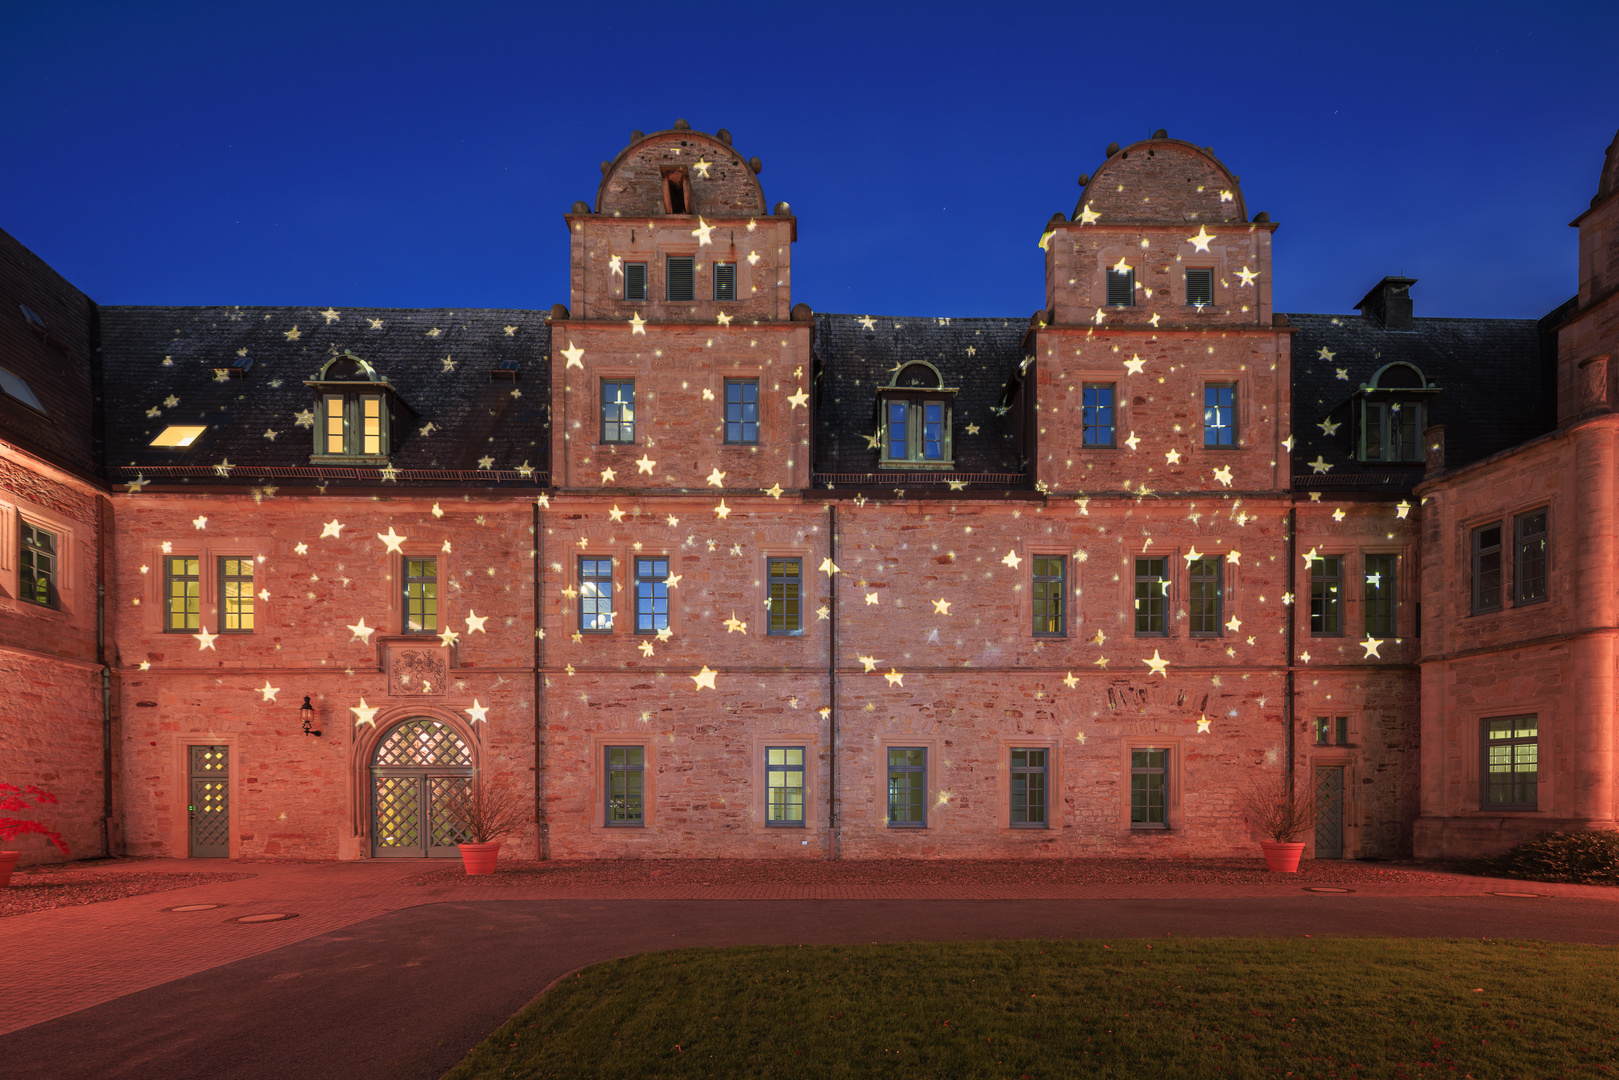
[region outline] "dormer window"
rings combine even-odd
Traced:
[[[328,362],[317,379],[306,383],[318,390],[313,460],[319,462],[385,463],[394,450],[394,430],[401,430],[409,408],[373,366],[351,352],[345,351]]]
[[[1427,421],[1428,400],[1440,389],[1428,383],[1418,368],[1406,362],[1393,362],[1380,369],[1368,384],[1362,384],[1358,392],[1359,434],[1359,458],[1365,462],[1396,463],[1420,463],[1425,459],[1422,432]]]
[[[882,432],[882,466],[887,467],[949,467],[953,464],[952,441],[952,408],[955,390],[944,386],[938,370],[924,362],[914,362],[900,370],[890,385],[879,390],[879,421]]]

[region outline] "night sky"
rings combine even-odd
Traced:
[[[1189,3],[733,6],[646,4],[78,3],[0,4],[0,89],[7,138],[0,178],[0,224],[100,303],[542,308],[567,299],[565,213],[576,199],[593,201],[601,172],[636,130],[728,128],[741,155],[761,157],[767,201],[788,200],[799,219],[793,298],[825,312],[1024,317],[1043,304],[1041,227],[1054,211],[1073,212],[1079,175],[1096,169],[1110,141],[1128,145],[1159,128],[1213,150],[1241,178],[1248,208],[1281,223],[1275,238],[1274,306],[1288,312],[1346,312],[1383,274],[1411,275],[1417,315],[1540,317],[1576,291],[1576,233],[1567,224],[1587,207],[1619,117],[1619,3],[1252,4]]]

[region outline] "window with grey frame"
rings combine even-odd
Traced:
[[[201,629],[200,606],[200,558],[196,556],[164,556],[165,595],[164,632],[189,633]]]
[[[624,300],[639,300],[643,301],[647,299],[647,264],[643,262],[623,263],[624,273]]]
[[[1135,281],[1133,268],[1119,269],[1110,267],[1107,271],[1106,284],[1107,306],[1122,307],[1134,306]]]
[[[802,634],[802,559],[770,557],[767,568],[767,636],[789,636]]]
[[[715,300],[727,301],[736,299],[736,282],[737,264],[733,262],[715,262],[713,266],[713,292]]]
[[[1482,720],[1482,775],[1481,809],[1534,810],[1538,804],[1538,716],[1531,714],[1507,717],[1486,718]]]
[[[1349,717],[1341,716],[1315,716],[1314,721],[1314,740],[1317,745],[1349,745]]]
[[[1547,600],[1547,510],[1542,508],[1514,518],[1515,544],[1514,580],[1514,605],[1522,605]]]
[[[882,402],[884,421],[883,462],[914,462],[923,464],[948,465],[952,461],[951,401],[945,398],[918,398],[883,395]]]
[[[250,557],[218,557],[217,564],[219,579],[219,595],[220,633],[251,633],[254,628],[254,560]]]
[[[1082,405],[1083,445],[1087,447],[1113,447],[1115,443],[1116,417],[1115,402],[1115,383],[1085,383],[1082,389]]]
[[[1013,748],[1010,753],[1009,780],[1010,796],[1009,825],[1019,828],[1047,828],[1048,750],[1041,748]]]
[[[1038,637],[1063,637],[1066,632],[1065,607],[1066,581],[1065,556],[1035,556],[1031,561],[1032,572],[1031,597],[1033,616],[1033,634]]]
[[[1342,613],[1342,555],[1316,556],[1310,563],[1310,628],[1312,636],[1341,636],[1343,632]]]
[[[644,825],[644,776],[645,748],[641,746],[607,746],[605,750],[605,824],[610,827],[639,827]]]
[[[1167,808],[1168,749],[1141,748],[1131,750],[1130,787],[1131,811],[1131,829],[1168,829]]]
[[[1199,309],[1214,304],[1214,289],[1213,285],[1214,273],[1213,268],[1188,268],[1186,272],[1186,305]]]
[[[1135,636],[1167,636],[1167,595],[1169,584],[1166,573],[1167,558],[1137,557],[1135,561],[1134,592]]]
[[[1419,401],[1362,401],[1361,459],[1367,461],[1419,463],[1424,460],[1424,448],[1421,435],[1423,406]]]
[[[759,440],[759,381],[755,379],[727,379],[724,384],[725,404],[725,443],[730,444],[757,444]]]
[[[690,256],[667,256],[666,261],[666,299],[670,301],[692,301],[695,297],[695,259]]]
[[[602,380],[601,385],[601,442],[611,444],[633,444],[635,440],[635,385],[633,380]]]
[[[1205,385],[1203,417],[1205,446],[1231,447],[1236,445],[1235,383],[1210,383]]]
[[[766,788],[767,802],[766,825],[773,827],[803,827],[805,823],[805,748],[801,746],[766,747]]]
[[[21,599],[36,605],[55,608],[58,604],[56,586],[58,538],[56,534],[26,521],[22,521],[20,528],[19,594]]]
[[[1364,559],[1363,603],[1364,629],[1368,637],[1392,637],[1396,635],[1397,556],[1393,554],[1366,554]]]
[[[579,561],[579,630],[584,633],[610,633],[613,628],[613,567],[611,558],[581,557]]]
[[[669,576],[669,560],[665,557],[636,557],[635,563],[636,619],[636,632],[642,634],[654,634],[667,628],[669,624],[669,601],[667,580]]]
[[[1471,533],[1472,595],[1471,611],[1475,614],[1501,610],[1502,603],[1502,524],[1498,521],[1473,529]]]
[[[1223,594],[1223,555],[1208,555],[1192,559],[1189,564],[1189,632],[1191,636],[1216,637],[1222,634]]]
[[[926,748],[906,747],[890,747],[887,752],[888,798],[888,814],[887,823],[889,827],[926,827]]]
[[[407,558],[403,560],[403,634],[437,634],[439,630],[437,600],[438,570],[437,557],[421,559]]]

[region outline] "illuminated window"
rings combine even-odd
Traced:
[[[887,750],[888,768],[888,826],[893,827],[926,827],[926,749],[895,747]]]
[[[171,425],[167,427],[152,440],[149,445],[156,447],[174,447],[178,448],[189,447],[207,430],[206,426]]]
[[[219,595],[220,633],[251,633],[254,629],[254,560],[250,557],[220,557],[218,561],[220,588]]]
[[[767,826],[803,827],[804,823],[805,799],[804,764],[805,751],[803,747],[767,747],[766,755]]]
[[[1482,809],[1535,810],[1538,802],[1538,720],[1536,714],[1483,719]]]
[[[200,559],[193,556],[167,556],[165,560],[165,595],[164,632],[193,632],[201,630]]]
[[[319,460],[363,460],[380,463],[392,453],[391,438],[394,409],[402,406],[370,364],[349,352],[343,352],[329,361],[318,378],[309,384],[322,390],[316,402],[314,459]]]
[[[437,558],[407,559],[403,560],[404,580],[404,633],[435,634],[439,631],[437,604]]]
[[[802,560],[798,558],[770,558],[768,562],[768,636],[795,635],[802,633],[801,582]]]
[[[1396,360],[1379,369],[1368,383],[1361,385],[1357,393],[1359,426],[1358,451],[1361,460],[1369,462],[1419,463],[1426,460],[1422,434],[1427,418],[1426,398],[1438,391],[1416,366]]]
[[[56,607],[58,603],[55,584],[58,567],[57,534],[23,521],[21,527],[19,588],[21,600],[47,607]]]
[[[1033,634],[1038,637],[1062,637],[1065,633],[1064,595],[1066,591],[1065,560],[1064,556],[1037,556],[1032,559],[1032,582]]]
[[[879,391],[880,422],[882,426],[882,462],[886,467],[896,464],[947,467],[952,464],[952,403],[954,391],[943,387],[939,372],[927,363],[912,363],[902,369],[891,384]]]

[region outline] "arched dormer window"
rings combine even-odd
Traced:
[[[1429,383],[1418,367],[1403,361],[1394,361],[1380,368],[1368,383],[1362,384],[1357,393],[1359,418],[1359,457],[1364,462],[1395,463],[1421,463],[1424,459],[1423,430],[1427,423],[1428,402],[1440,389]]]
[[[313,462],[385,463],[394,450],[394,430],[403,428],[403,421],[410,409],[371,364],[346,349],[332,358],[322,369],[318,378],[305,383],[317,390]]]
[[[914,361],[901,367],[888,386],[880,389],[878,394],[879,422],[882,433],[881,463],[883,467],[951,467],[953,463],[952,440],[952,407],[956,389],[946,387],[938,370],[926,362]]]

